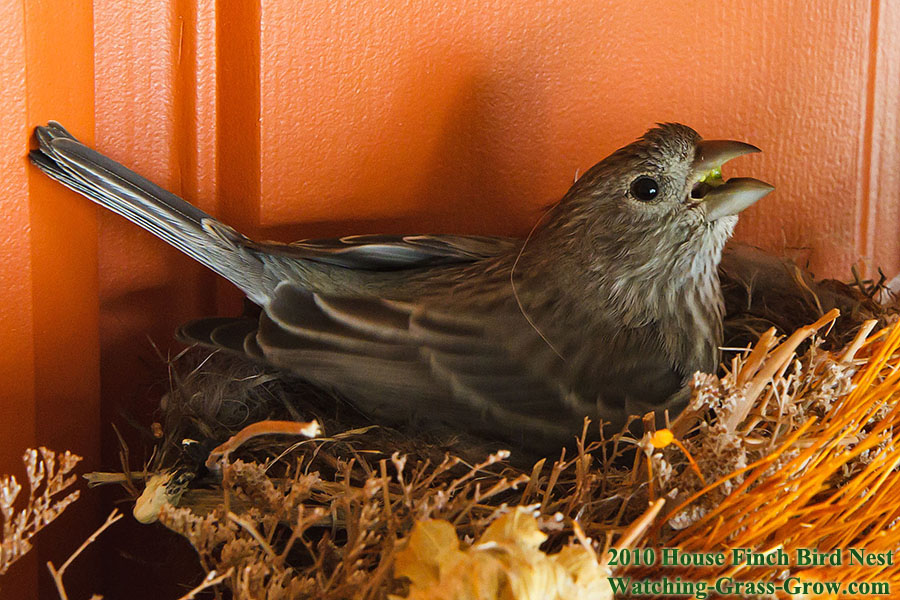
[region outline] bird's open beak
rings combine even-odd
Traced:
[[[727,140],[705,140],[698,143],[696,156],[692,165],[693,183],[689,201],[695,206],[701,207],[709,220],[713,221],[726,216],[736,215],[774,190],[774,186],[756,179],[743,177],[731,178],[727,182],[722,178],[721,167],[727,161],[746,154],[760,152],[757,147],[742,142]]]

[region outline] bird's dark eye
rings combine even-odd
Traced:
[[[657,181],[651,177],[647,176],[640,176],[632,182],[630,190],[633,196],[637,199],[643,201],[650,201],[656,198],[659,192],[660,187]]]

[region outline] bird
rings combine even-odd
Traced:
[[[207,317],[185,324],[177,334],[183,340],[230,351],[337,392],[375,420],[486,436],[538,454],[556,451],[580,435],[586,417],[606,428],[622,428],[631,415],[674,415],[688,403],[688,382],[695,372],[716,372],[720,358],[724,305],[716,267],[741,212],[774,190],[772,185],[750,177],[723,178],[721,165],[737,157],[761,151],[751,144],[730,140],[704,140],[694,129],[678,123],[660,123],[584,172],[557,203],[546,208],[525,238],[460,235],[361,235],[287,243],[255,241],[118,163],[83,144],[54,121],[34,129],[38,147],[29,152],[31,162],[55,180],[142,227],[232,282],[259,308],[257,317]]]

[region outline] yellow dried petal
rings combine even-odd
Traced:
[[[674,439],[674,434],[668,429],[659,429],[650,437],[650,442],[655,448],[660,449],[664,448],[671,444]]]
[[[519,508],[500,516],[490,524],[480,538],[479,543],[494,542],[499,544],[510,543],[536,549],[547,539],[547,535],[540,531],[536,520],[527,509]]]
[[[573,545],[554,555],[549,555],[538,549],[547,536],[539,530],[537,521],[528,510],[518,509],[497,518],[472,547],[461,551],[453,526],[443,521],[427,521],[416,525],[405,548],[398,553],[396,561],[396,575],[409,577],[411,581],[410,592],[406,600],[612,600],[612,594],[607,578],[608,570],[600,565],[593,554],[581,545]]]
[[[577,595],[562,596],[580,600],[606,600],[612,598],[612,591],[608,579],[610,572],[608,568],[599,564],[594,554],[580,544],[574,544],[563,548],[559,553],[552,556],[553,560],[564,569],[573,582]]]
[[[168,503],[168,498],[166,494],[166,486],[169,482],[171,478],[171,473],[167,473],[155,474],[148,478],[144,490],[140,496],[136,501],[133,510],[133,515],[137,521],[143,524],[148,524],[156,522],[160,511],[163,506]]]
[[[415,524],[405,547],[397,552],[395,559],[395,573],[397,577],[408,577],[414,586],[428,586],[436,584],[440,579],[442,569],[446,569],[461,559],[463,553],[459,549],[459,541],[452,523],[442,520],[425,520]]]

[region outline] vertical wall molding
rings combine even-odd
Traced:
[[[252,237],[257,233],[260,220],[260,77],[261,3],[219,0],[216,7],[217,17],[216,51],[217,55],[217,118],[216,125],[217,169],[217,215],[230,225]],[[232,285],[219,279],[216,285],[219,311],[234,313],[240,307],[241,295]]]
[[[21,460],[24,449],[36,443],[35,427],[34,330],[31,296],[32,279],[30,221],[27,166],[21,153],[28,135],[24,2],[5,2],[0,4],[0,100],[0,171],[4,174],[0,181],[0,253],[5,258],[0,265],[0,286],[3,290],[3,300],[0,305],[0,379],[4,383],[0,388],[0,474],[14,474],[21,482],[25,475]],[[35,598],[38,578],[38,558],[33,555],[24,558],[9,571],[2,581],[2,593],[18,598]]]
[[[890,0],[873,0],[873,14],[878,15],[872,31],[874,41],[871,52],[872,70],[868,121],[869,135],[867,171],[862,174],[867,183],[866,209],[860,225],[862,246],[861,253],[873,267],[882,267],[889,278],[900,273],[900,109],[900,38],[895,34],[900,28],[900,3]]]
[[[3,3],[0,13],[0,70],[3,82],[0,98],[0,160],[3,177],[0,186],[0,243],[3,259],[0,268],[3,301],[0,310],[0,376],[3,382],[0,398],[0,473],[14,473],[22,481],[21,457],[27,447],[45,446],[58,451],[70,450],[86,458],[82,464],[90,470],[99,467],[99,368],[97,248],[97,211],[31,168],[26,157],[33,127],[50,119],[63,121],[91,143],[94,129],[92,12],[90,3],[71,1],[53,3],[27,0]],[[58,565],[95,529],[99,516],[97,498],[85,497],[67,509],[53,525],[54,534],[38,533],[33,551],[7,573],[2,582],[2,596],[26,600],[56,595],[45,566],[49,559]],[[97,577],[90,555],[66,583],[73,597],[87,597]]]

